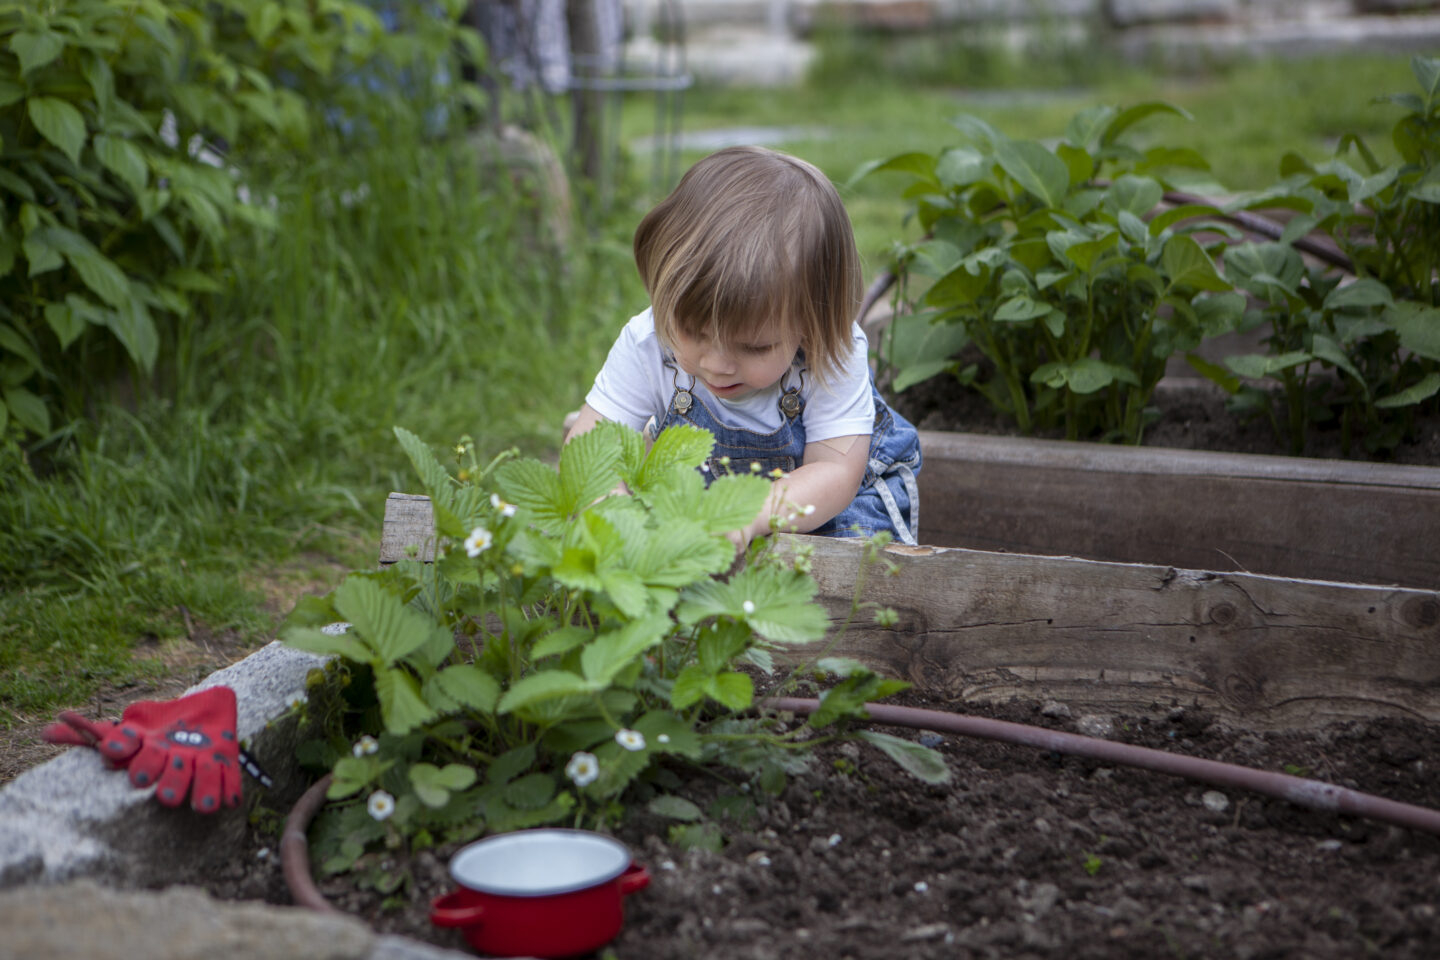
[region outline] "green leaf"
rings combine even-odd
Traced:
[[[504,801],[515,808],[522,810],[540,810],[550,803],[556,792],[556,783],[553,776],[545,773],[536,772],[522,776],[506,785],[503,792]]]
[[[132,306],[135,302],[128,278],[116,264],[88,244],[79,250],[66,251],[66,258],[75,269],[86,286],[106,303],[118,310],[124,310]]]
[[[1138,217],[1143,217],[1162,201],[1164,191],[1162,186],[1156,181],[1150,178],[1126,174],[1117,178],[1106,191],[1106,206],[1114,212],[1128,211]]]
[[[102,313],[105,323],[121,342],[132,359],[146,372],[153,368],[159,350],[159,336],[149,311],[143,302],[132,298],[117,309]]]
[[[57,303],[46,304],[44,315],[47,324],[55,334],[63,350],[76,340],[84,330],[87,324],[85,319],[67,304]]]
[[[1049,304],[1034,300],[1030,296],[1020,295],[1011,298],[999,304],[993,315],[994,320],[1004,322],[1022,322],[1032,320],[1044,316],[1050,312],[1052,308]]]
[[[659,753],[672,753],[698,760],[702,754],[702,740],[689,724],[674,713],[666,710],[652,710],[634,721],[633,728],[645,736],[648,751]]]
[[[28,341],[14,328],[8,324],[0,325],[0,347],[19,357],[33,369],[40,370],[45,367]]]
[[[0,78],[0,108],[8,107],[24,98],[26,91],[24,86],[6,78]]]
[[[935,178],[944,189],[949,190],[968,186],[984,179],[989,171],[991,162],[983,153],[971,147],[963,146],[947,149],[941,153],[935,165],[934,174]]]
[[[996,146],[996,160],[1001,166],[1021,187],[1051,208],[1058,208],[1062,203],[1070,183],[1069,169],[1064,161],[1038,143],[1031,141],[1007,141]]]
[[[503,498],[530,513],[533,520],[543,528],[554,529],[569,518],[561,502],[560,482],[555,470],[536,460],[526,458],[505,462],[496,472],[496,480]]]
[[[623,448],[615,432],[629,429],[617,423],[603,421],[586,433],[571,440],[561,451],[559,466],[559,499],[557,505],[562,516],[569,517],[612,491],[620,482],[620,470]]]
[[[353,625],[352,629],[383,663],[390,664],[401,660],[432,640],[437,631],[449,635],[432,618],[408,606],[369,577],[351,575],[335,591],[333,597],[335,607],[342,617]]]
[[[533,741],[516,747],[495,758],[486,771],[487,783],[501,785],[509,782],[519,776],[534,764],[536,756],[536,748]]]
[[[427,704],[421,695],[418,680],[403,669],[391,668],[376,665],[374,671],[375,688],[386,730],[394,735],[404,735],[437,716],[436,711]]]
[[[1127,129],[1136,123],[1150,116],[1161,113],[1167,113],[1189,120],[1193,119],[1192,115],[1186,111],[1170,104],[1158,101],[1152,101],[1135,105],[1122,111],[1109,123],[1101,137],[1102,145],[1108,146],[1116,142]]]
[[[143,152],[131,140],[100,134],[93,139],[94,149],[102,164],[131,189],[134,194],[138,196],[148,184],[148,171]]]
[[[1388,287],[1376,280],[1369,278],[1360,278],[1349,284],[1338,286],[1327,295],[1323,305],[1325,310],[1336,311],[1351,308],[1367,309],[1375,306],[1393,307],[1395,302],[1392,294]]]
[[[452,793],[468,789],[477,779],[476,771],[471,767],[453,762],[443,768],[424,762],[412,764],[408,772],[408,778],[418,798],[424,805],[433,809],[443,808],[450,801]]]
[[[705,698],[708,685],[711,678],[696,664],[690,664],[683,668],[676,677],[670,693],[670,705],[677,710],[684,710],[701,701]]]
[[[749,675],[733,671],[719,674],[712,678],[707,691],[712,698],[733,711],[741,711],[749,708],[753,701],[753,682]]]
[[[1165,244],[1162,254],[1162,266],[1172,286],[1217,292],[1230,290],[1231,286],[1217,271],[1210,257],[1193,237],[1187,235],[1171,236]]]
[[[1259,354],[1249,354],[1226,357],[1224,361],[1225,365],[1242,377],[1249,379],[1260,379],[1315,360],[1314,354],[1304,351],[1292,351],[1274,356]]]
[[[50,419],[49,412],[42,400],[23,386],[6,386],[3,390],[3,397],[10,414],[22,426],[34,433],[42,436],[50,432]]]
[[[1398,393],[1376,400],[1375,406],[1381,408],[1388,409],[1414,405],[1426,400],[1440,392],[1440,372],[1432,372],[1413,385]]]
[[[873,173],[890,172],[905,173],[924,181],[938,184],[935,177],[935,158],[929,154],[921,152],[909,152],[886,158],[868,161],[860,165],[847,180],[847,185],[852,185]]]
[[[700,820],[703,814],[699,806],[687,799],[673,795],[660,795],[651,799],[647,805],[647,810],[655,815],[685,822],[692,822]]]
[[[1087,151],[1098,142],[1117,114],[1116,107],[1100,104],[1085,109],[1074,115],[1068,123],[1065,132],[1065,139],[1070,143]]]
[[[1402,348],[1431,360],[1440,360],[1440,308],[1431,307],[1410,301],[1403,301],[1385,311],[1384,318],[1398,334]]]
[[[950,781],[951,773],[943,758],[939,753],[916,742],[880,732],[863,730],[856,733],[859,738],[877,747],[908,773],[927,783],[940,784]]]
[[[1317,333],[1312,336],[1311,351],[1319,358],[1346,372],[1359,383],[1363,393],[1368,396],[1369,390],[1364,377],[1352,362],[1338,342],[1323,334]]]
[[[591,687],[584,678],[565,670],[551,669],[528,675],[511,685],[500,699],[496,712],[503,714],[540,702],[590,691]]]
[[[48,29],[26,30],[17,32],[10,37],[9,47],[19,60],[21,76],[52,62],[63,52],[65,44],[62,36]]]
[[[806,642],[823,636],[828,626],[828,619],[823,609],[812,600],[818,587],[812,578],[794,571],[774,568],[747,567],[727,582],[715,580],[702,581],[685,590],[674,614],[683,625],[692,625],[713,616],[725,616],[744,621],[759,634],[776,643]]]
[[[534,660],[565,653],[583,644],[595,635],[592,629],[577,625],[570,625],[553,630],[545,635],[532,647],[530,657]]]
[[[1437,93],[1440,93],[1440,58],[1431,58],[1418,55],[1412,57],[1411,64],[1412,70],[1425,96],[1427,111],[1434,107]]]
[[[1082,357],[1070,363],[1046,363],[1037,368],[1031,376],[1031,382],[1044,383],[1053,387],[1068,387],[1072,392],[1082,395],[1092,393],[1117,381],[1139,386],[1139,380],[1135,373],[1127,368],[1102,361],[1094,357]]]
[[[280,631],[279,638],[285,645],[295,649],[324,656],[339,656],[357,663],[369,663],[372,658],[371,652],[363,643],[347,634],[331,634],[311,627],[289,626]]]
[[[923,363],[938,363],[940,370],[970,342],[970,335],[963,324],[943,321],[935,322],[935,313],[927,311],[922,313],[902,314],[892,320],[890,333],[882,340],[882,352],[888,362],[904,371]],[[904,387],[894,386],[897,391]]]
[[[1228,394],[1233,395],[1240,390],[1240,382],[1239,378],[1217,364],[1211,362],[1197,354],[1189,353],[1186,357],[1187,362],[1195,369],[1208,379],[1220,386]]]
[[[755,518],[764,504],[770,490],[770,482],[764,478],[741,474],[731,474],[717,478],[703,494],[691,502],[690,518],[694,521],[696,533],[706,535],[721,534],[741,528]],[[695,543],[693,537],[681,536],[684,528],[678,528],[675,537],[665,544],[668,555],[677,557],[693,550],[706,556],[715,545],[707,539],[701,543]],[[684,586],[686,582],[664,581],[676,586]],[[661,436],[672,431],[668,428]]]
[[[654,614],[632,621],[620,629],[602,634],[586,646],[581,655],[581,668],[592,689],[602,689],[610,684],[613,678],[637,657],[660,643],[669,631],[671,624],[668,614]]]
[[[86,135],[86,126],[82,113],[69,102],[53,97],[40,96],[30,98],[27,102],[27,110],[31,121],[42,136],[57,147],[77,166]]]
[[[500,687],[498,681],[486,671],[472,664],[454,664],[437,672],[424,686],[425,697],[428,701],[446,712],[450,712],[462,707],[488,714],[494,712],[500,695]]]

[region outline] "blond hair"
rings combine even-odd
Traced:
[[[778,323],[783,338],[804,348],[806,364],[820,383],[833,379],[851,348],[851,329],[862,294],[861,268],[849,217],[835,188],[816,167],[796,158],[760,147],[734,147],[713,153],[690,168],[674,191],[643,218],[633,238],[636,264],[651,301],[660,342],[673,349],[676,331],[690,338],[709,337],[728,345]]]

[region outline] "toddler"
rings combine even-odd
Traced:
[[[771,517],[780,517],[784,529],[842,537],[889,531],[900,542],[916,544],[919,505],[915,476],[922,461],[915,428],[886,405],[871,379],[866,338],[855,319],[864,286],[851,224],[838,192],[819,170],[802,160],[759,147],[736,147],[716,152],[692,166],[672,193],[643,218],[633,239],[636,264],[650,298],[650,308],[630,320],[611,349],[566,439],[589,430],[601,419],[621,422],[654,437],[675,424],[690,424],[712,432],[716,444],[704,468],[707,477],[756,469],[775,478],[770,496],[755,519],[731,536],[739,548],[772,529]]]

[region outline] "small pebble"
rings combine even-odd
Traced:
[[[918,893],[924,893],[929,890],[928,883],[924,881],[919,881],[914,884],[914,890]]]
[[[1041,708],[1040,712],[1042,716],[1052,718],[1067,719],[1072,716],[1072,712],[1069,706],[1057,701],[1051,700],[1044,703]]]
[[[1326,852],[1332,852],[1340,850],[1342,846],[1342,842],[1337,839],[1328,839],[1317,843],[1317,849]]]
[[[828,846],[833,847],[839,845],[842,841],[842,836],[838,832],[830,836],[827,841]]]
[[[1223,813],[1231,806],[1227,796],[1221,792],[1212,790],[1204,793],[1201,799],[1204,807],[1213,813]]]

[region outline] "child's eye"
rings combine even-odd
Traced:
[[[765,354],[776,348],[777,344],[772,343],[768,344],[746,344],[741,346],[745,352],[753,354]]]

